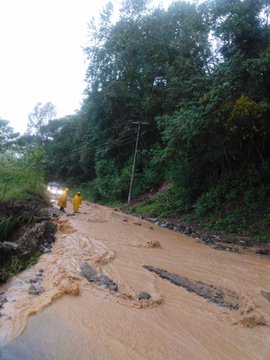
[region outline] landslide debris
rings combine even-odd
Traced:
[[[89,265],[89,264],[85,262],[80,265],[81,276],[85,277],[88,281],[94,283],[100,287],[103,288],[107,288],[110,290],[114,291],[118,291],[118,287],[116,283],[112,281],[109,277],[96,272],[94,268]]]
[[[239,297],[236,293],[231,291],[227,289],[224,289],[199,281],[192,280],[166,271],[162,269],[153,267],[153,266],[144,265],[143,267],[149,271],[155,273],[163,279],[169,280],[169,281],[178,286],[185,288],[187,291],[192,292],[208,300],[208,302],[214,303],[218,306],[228,308],[232,310],[239,310]]]
[[[32,258],[37,258],[39,254],[50,251],[51,245],[55,240],[56,224],[51,221],[48,209],[45,204],[35,201],[10,200],[1,203],[0,210],[0,282],[4,282],[9,278],[10,274],[18,272],[24,269],[28,265]]]

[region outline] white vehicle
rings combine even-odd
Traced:
[[[48,185],[47,189],[49,194],[51,198],[57,198],[63,193],[63,189],[62,188],[58,183],[54,182],[50,182]]]

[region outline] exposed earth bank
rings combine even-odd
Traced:
[[[0,211],[0,282],[6,281],[9,277],[11,273],[15,273],[26,267],[33,257],[37,258],[42,253],[50,251],[51,245],[55,240],[56,224],[51,221],[52,214],[46,204],[38,201],[30,201],[10,200],[5,202],[1,202]]]

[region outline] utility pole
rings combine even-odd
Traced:
[[[141,126],[141,124],[145,124],[146,125],[150,123],[143,122],[137,121],[139,122],[133,122],[134,124],[138,124],[137,133],[135,148],[133,162],[131,178],[130,182],[128,198],[128,204],[130,203],[132,190],[133,183],[135,170],[136,160],[137,151],[138,147],[139,138]]]

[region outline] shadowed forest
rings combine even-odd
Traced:
[[[79,189],[86,200],[119,206],[127,203],[136,141],[138,146],[132,193],[133,201],[148,192],[154,195],[147,201],[139,204],[131,203],[128,210],[162,218],[177,218],[187,222],[198,222],[213,231],[222,231],[253,236],[256,241],[265,242],[269,240],[270,218],[270,33],[269,23],[270,0],[207,0],[199,5],[177,0],[166,9],[151,7],[149,0],[123,0],[119,19],[113,20],[113,3],[108,3],[98,19],[89,19],[89,41],[84,49],[88,66],[85,76],[86,86],[81,107],[75,115],[58,118],[53,103],[37,104],[29,116],[28,131],[19,137],[5,119],[0,119],[0,200],[15,199],[31,199],[41,192],[46,182],[57,181],[74,189]],[[162,186],[166,190],[158,191]]]

